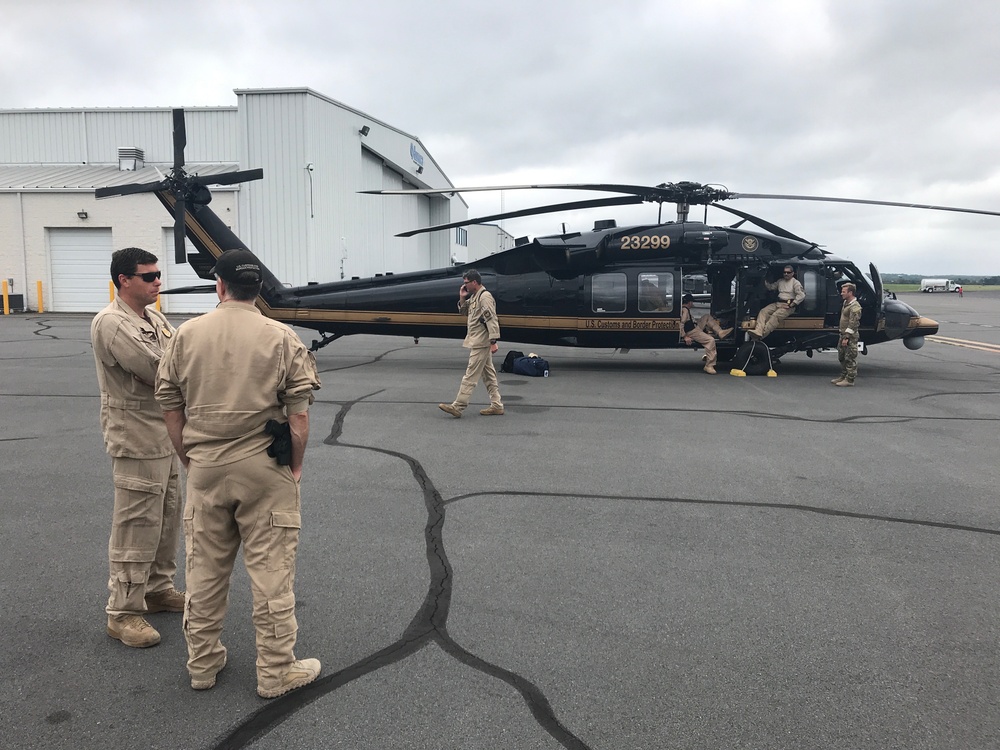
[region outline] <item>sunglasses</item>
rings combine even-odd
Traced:
[[[794,271],[783,271],[784,275],[794,275]]]
[[[145,282],[150,283],[156,280],[161,278],[161,271],[157,271],[153,272],[148,272],[137,274],[129,274],[125,276],[132,277],[137,277],[141,278]]]

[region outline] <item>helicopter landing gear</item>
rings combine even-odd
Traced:
[[[778,377],[774,367],[778,361],[776,356],[772,357],[771,349],[759,340],[751,339],[742,345],[733,358],[733,368],[729,374],[739,377],[767,375],[769,377]]]
[[[320,332],[323,337],[321,340],[313,340],[309,350],[311,352],[317,352],[319,349],[332,343],[344,335],[345,334],[340,334],[328,335],[321,331]]]

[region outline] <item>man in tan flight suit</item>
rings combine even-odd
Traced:
[[[214,310],[181,326],[165,351],[157,374],[156,397],[163,409],[169,436],[187,472],[187,500],[183,515],[186,550],[187,605],[183,619],[192,689],[211,689],[226,663],[227,652],[220,640],[234,560],[241,544],[252,588],[257,654],[257,694],[271,699],[316,680],[322,667],[317,659],[297,660],[293,652],[298,630],[293,587],[300,525],[300,481],[309,428],[308,408],[320,384],[314,358],[290,327],[264,317],[253,305],[263,278],[262,266],[250,250],[238,249],[225,251],[213,269],[220,305]],[[280,440],[264,430],[266,426],[284,429]]]
[[[109,587],[107,634],[130,647],[146,648],[160,643],[160,635],[143,616],[147,613],[184,611],[184,593],[173,588],[181,506],[177,464],[159,405],[154,398],[153,385],[162,350],[175,331],[165,317],[154,308],[161,284],[156,255],[135,247],[113,252],[110,273],[117,292],[116,299],[92,319],[91,334],[101,398],[101,423],[107,452],[113,457],[114,505],[109,548]]]
[[[704,371],[709,374],[716,374],[715,366],[717,362],[716,340],[709,332],[714,332],[718,334],[719,339],[724,339],[732,333],[733,329],[722,329],[719,321],[707,313],[701,316],[695,321],[692,314],[694,299],[692,294],[685,294],[682,298],[682,304],[680,318],[680,336],[684,343],[689,346],[695,341],[704,348],[706,353]]]
[[[802,284],[795,277],[795,269],[790,265],[784,267],[782,277],[774,282],[765,281],[765,287],[770,291],[778,290],[778,301],[770,304],[761,309],[757,317],[755,328],[748,332],[751,338],[764,339],[785,320],[806,297]]]
[[[440,409],[457,418],[461,417],[480,378],[482,378],[490,397],[490,407],[480,410],[481,415],[504,415],[504,409],[499,390],[496,370],[491,355],[497,352],[500,332],[494,297],[482,284],[481,276],[477,270],[471,269],[463,274],[463,284],[460,288],[458,305],[459,313],[467,313],[467,335],[463,343],[464,347],[470,349],[468,365],[457,396],[451,404],[439,404]]]

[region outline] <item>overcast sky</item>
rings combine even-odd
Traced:
[[[235,88],[308,87],[419,137],[456,186],[586,182],[648,184],[686,180],[724,185],[733,192],[823,195],[1000,210],[1000,5],[994,0],[571,0],[451,1],[374,0],[149,2],[4,0],[0,37],[0,108],[236,105]],[[883,272],[956,275],[1000,273],[1000,217],[835,204],[742,200],[731,203],[858,262],[874,261]],[[503,227],[516,236],[589,229],[596,218],[618,218],[619,224],[656,221],[656,204],[507,220]],[[506,191],[502,197],[505,210],[596,195]],[[471,217],[500,211],[500,194],[467,194]],[[708,223],[729,224],[735,217],[712,208]]]

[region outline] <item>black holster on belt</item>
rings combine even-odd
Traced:
[[[273,435],[273,440],[267,451],[268,455],[276,460],[279,465],[285,466],[290,465],[292,454],[292,446],[290,426],[288,422],[281,423],[271,418],[266,424],[264,430],[265,434]]]

